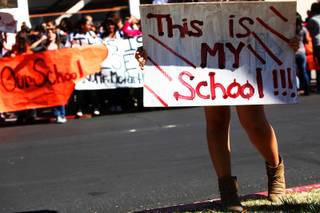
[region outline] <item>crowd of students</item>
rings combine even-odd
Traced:
[[[99,25],[95,25],[92,16],[88,15],[81,18],[75,23],[72,23],[71,19],[67,18],[62,19],[59,25],[57,25],[52,21],[41,24],[31,29],[24,22],[22,25],[20,31],[16,33],[15,38],[10,40],[7,33],[0,33],[0,57],[12,57],[28,53],[50,50],[56,50],[62,48],[69,48],[87,45],[99,44],[114,39],[129,38],[141,35],[140,24],[140,20],[133,16],[129,17],[124,20],[119,14],[115,13],[110,15]],[[84,110],[90,109],[90,113],[94,116],[97,116],[101,114],[100,110],[101,100],[99,91],[93,90],[88,91],[78,90],[75,89],[74,94],[75,100],[76,116],[80,118],[84,116]],[[36,109],[10,113],[1,113],[1,119],[4,120],[8,117],[16,117],[18,123],[32,122],[35,118],[37,116]],[[67,120],[65,106],[56,106],[53,110],[57,123],[65,123]],[[121,110],[120,105],[115,108]]]
[[[298,50],[296,54],[297,76],[299,80],[298,87],[299,85],[299,93],[302,95],[310,95],[311,91],[320,94],[320,46],[320,3],[313,3],[309,11],[308,12],[308,16],[306,20],[302,20],[301,16],[297,12],[296,27],[296,35],[300,41],[300,45]],[[311,83],[311,73],[312,69],[316,71],[316,81],[314,91]]]
[[[142,34],[140,27],[140,20],[133,16],[129,17],[124,20],[119,14],[115,13],[110,15],[99,25],[95,25],[92,16],[88,15],[81,18],[74,24],[70,18],[65,18],[57,25],[52,21],[43,23],[31,29],[25,23],[21,25],[21,30],[17,32],[14,39],[10,39],[7,33],[0,32],[0,57],[12,57],[32,52],[38,52],[48,50],[55,50],[61,48],[68,48],[86,45],[98,44],[112,39],[127,38],[138,36]],[[299,93],[301,95],[308,95],[312,92],[320,93],[320,3],[314,3],[308,12],[308,16],[306,20],[302,20],[301,16],[297,13],[296,26],[296,34],[300,41],[300,47],[296,54],[297,74]],[[93,116],[97,116],[101,114],[100,104],[101,102],[99,92],[94,90],[87,91],[79,90],[74,91],[76,116],[80,118],[84,115],[84,110],[90,108],[90,112]],[[24,123],[32,121],[37,115],[36,110],[30,110],[13,113],[1,113],[0,120],[4,120],[8,117],[16,117],[18,123]],[[53,110],[57,123],[66,123],[66,113],[65,106],[56,106]],[[316,86],[312,88],[311,81],[311,71],[316,70]],[[121,110],[120,105],[115,108]]]

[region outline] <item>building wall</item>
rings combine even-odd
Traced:
[[[307,16],[307,11],[310,10],[312,2],[313,3],[318,1],[316,0],[298,0],[297,3],[297,10],[304,20]]]
[[[304,20],[307,16],[307,12],[311,7],[311,6],[314,2],[318,2],[320,0],[296,0],[297,2],[297,11],[302,17]],[[293,0],[266,0],[269,1],[295,1]]]

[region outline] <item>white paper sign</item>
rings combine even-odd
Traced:
[[[148,55],[148,61],[144,73],[144,106],[188,106],[273,104],[296,103],[297,95],[294,52],[288,45],[289,40],[295,36],[296,2],[285,2],[253,2],[201,3],[193,3],[158,5],[144,5],[140,7],[142,23],[144,47]]]
[[[0,12],[0,31],[3,32],[8,32],[12,33],[16,32],[17,25],[17,21],[15,20],[14,19],[13,15],[12,15],[8,13]]]
[[[142,36],[128,39],[118,39],[110,40],[106,42],[108,49],[109,53],[107,58],[102,64],[101,72],[94,75],[91,75],[76,84],[76,90],[91,90],[104,89],[127,88],[136,88],[143,87],[143,73],[140,69],[134,55],[138,47],[142,46]]]

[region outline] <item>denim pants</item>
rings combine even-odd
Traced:
[[[57,117],[65,117],[65,106],[56,106],[58,107],[54,107],[54,115]]]
[[[314,56],[318,62],[319,64],[320,62],[320,46],[316,46],[315,45],[314,50],[313,52]],[[319,94],[320,90],[320,70],[316,70],[316,85],[317,91]]]
[[[309,76],[307,72],[306,63],[306,54],[302,52],[298,52],[295,57],[297,69],[297,73],[300,83],[300,88],[298,89],[302,89],[307,93],[308,93],[310,89],[310,80]]]

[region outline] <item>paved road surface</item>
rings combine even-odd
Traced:
[[[211,166],[205,140],[204,114],[201,108],[188,108],[172,110],[107,116],[86,120],[73,120],[64,125],[50,124],[0,128],[0,212],[20,212],[48,210],[70,213],[117,212],[127,212],[210,199],[218,196],[215,176]],[[287,171],[287,181],[289,187],[316,183],[320,182],[320,95],[313,95],[309,97],[302,97],[300,105],[267,106],[267,112],[278,134],[281,150],[286,161]],[[241,183],[241,193],[245,194],[266,190],[266,180],[263,161],[249,143],[233,112],[232,138],[233,154],[233,168]]]

